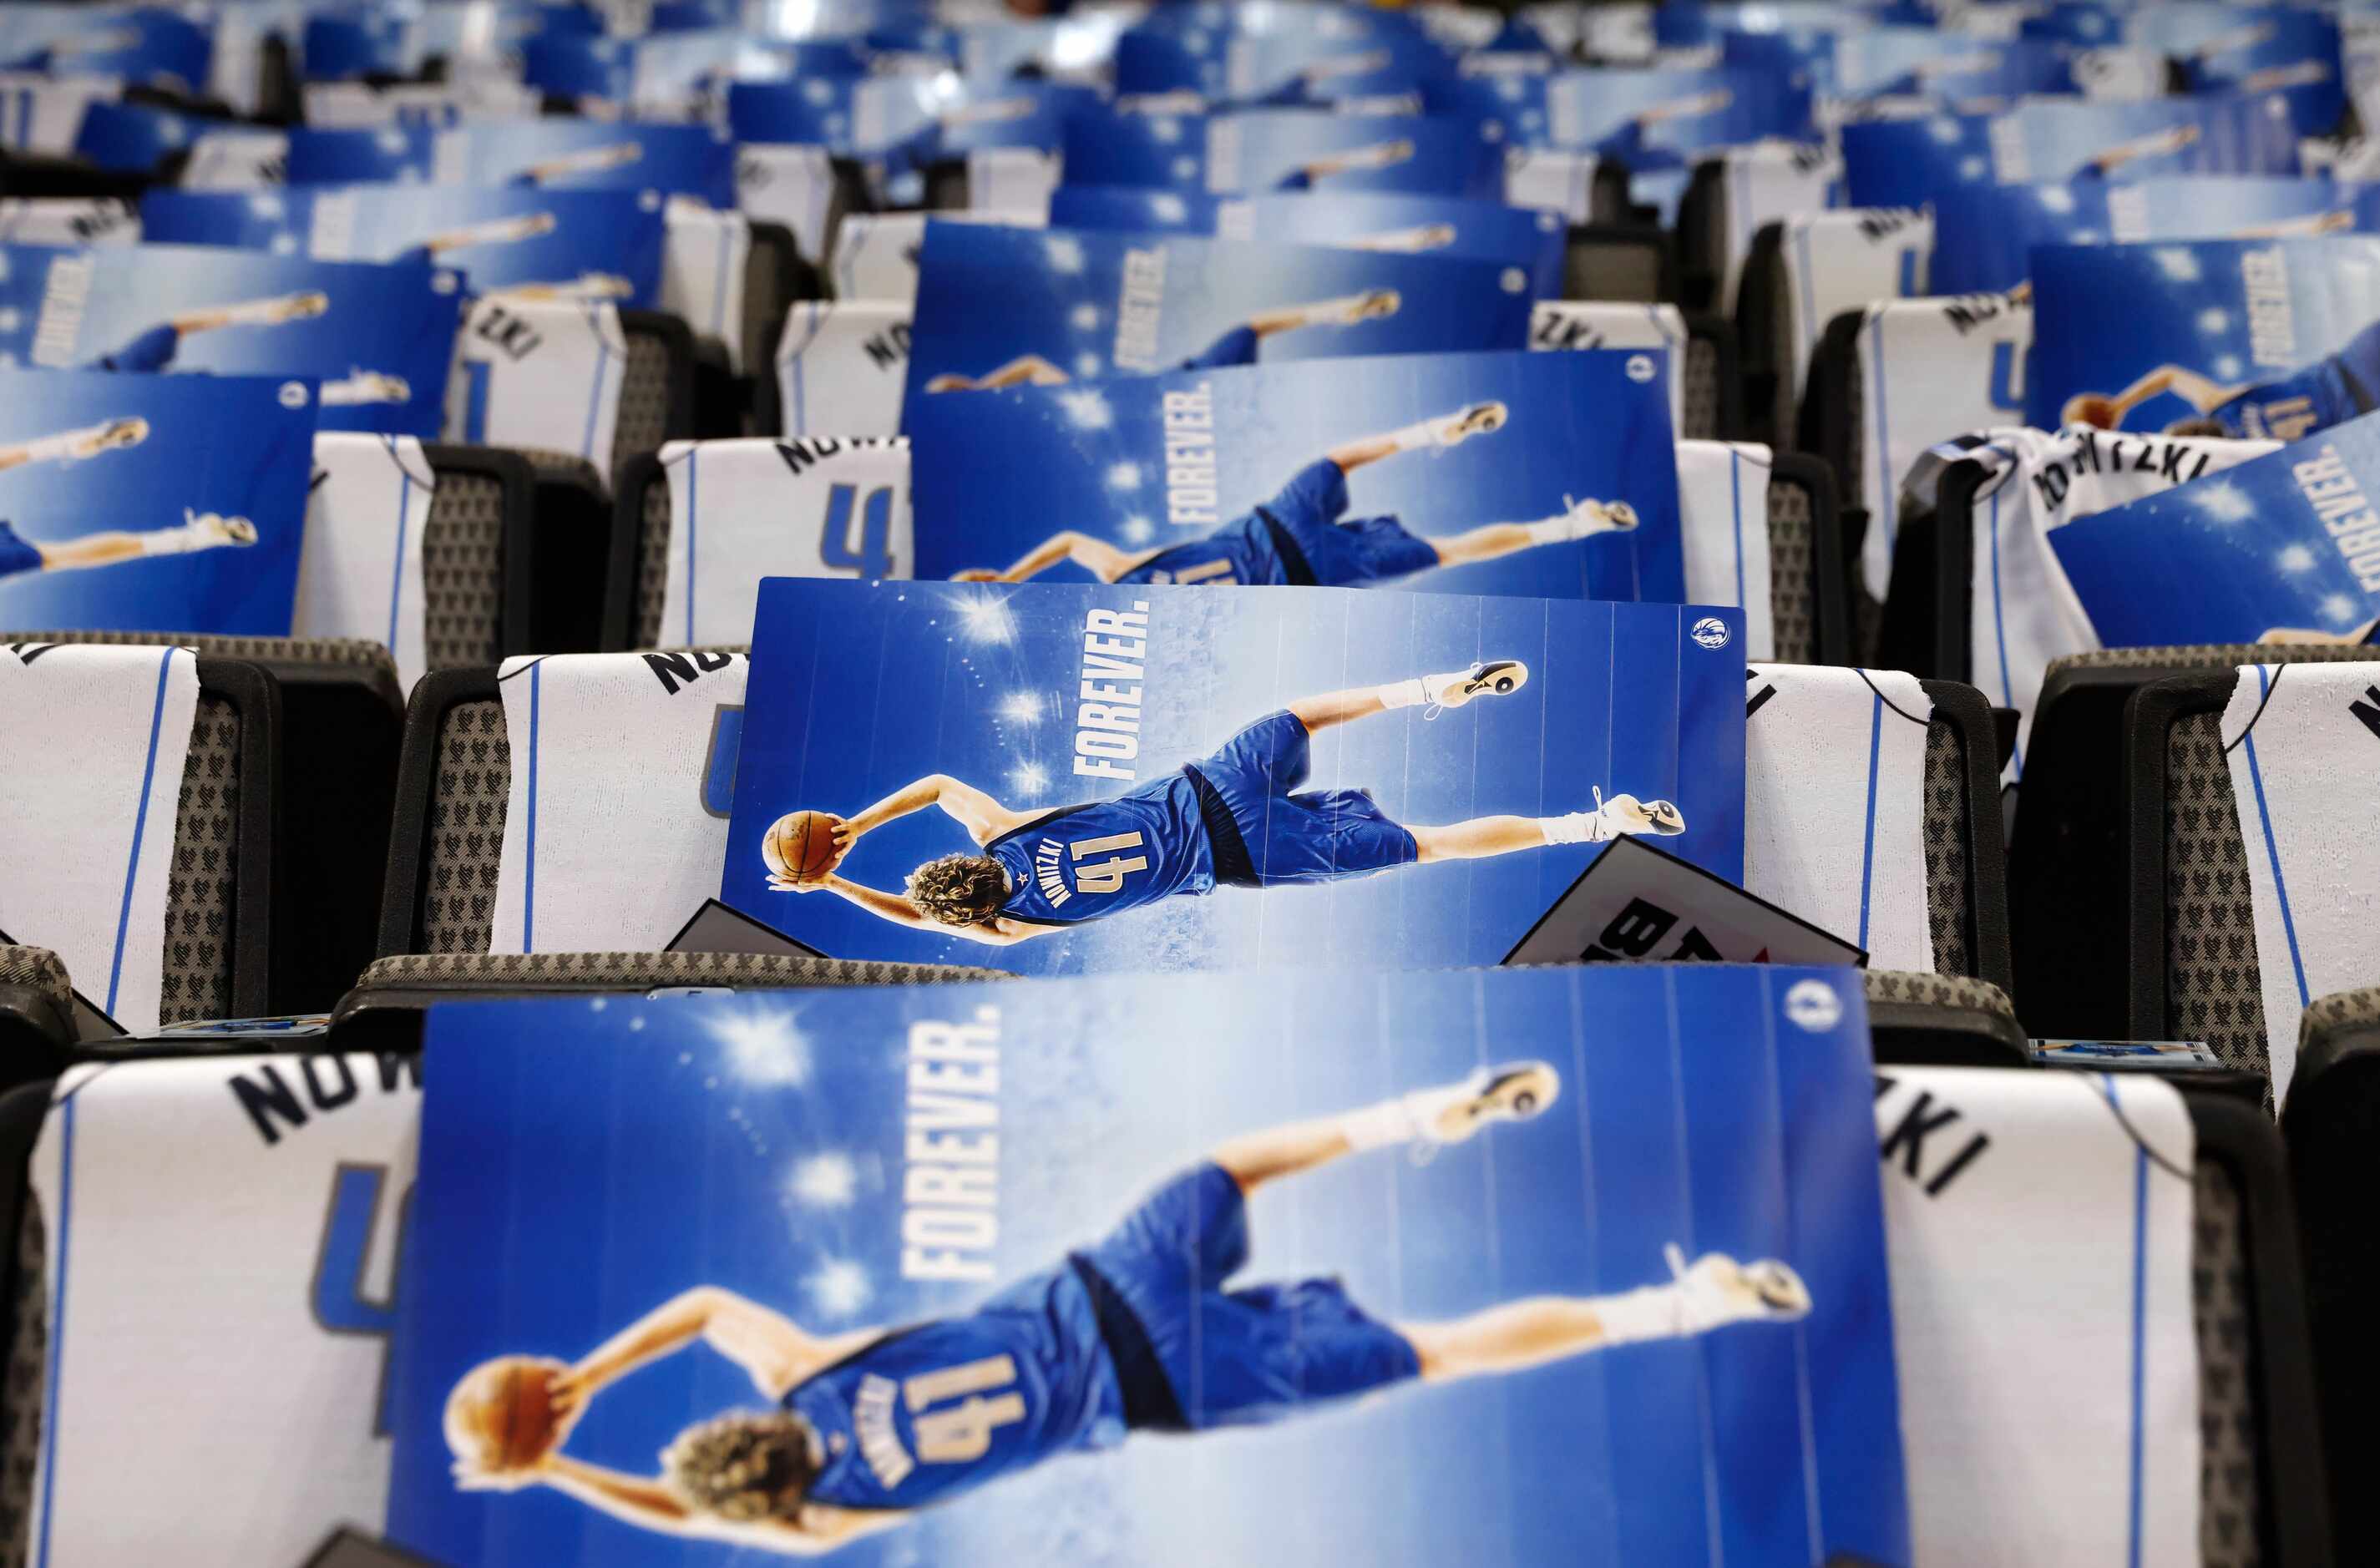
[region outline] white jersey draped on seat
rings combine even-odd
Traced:
[[[775,364],[780,398],[782,433],[788,436],[887,437],[898,433],[910,355],[912,308],[905,303],[847,299],[797,301],[788,309]]]
[[[1755,662],[1774,657],[1774,626],[1767,501],[1773,462],[1769,447],[1757,444],[1682,439],[1675,444],[1687,600],[1694,603],[1740,606],[1743,614],[1744,657]]]
[[[613,446],[628,349],[616,309],[608,302],[525,299],[516,296],[494,295],[473,301],[458,340],[456,371],[449,388],[445,422],[446,438],[462,443],[565,452],[589,460],[607,476],[613,468]]]
[[[419,442],[411,437],[337,432],[317,435],[291,635],[302,638],[367,638],[388,647],[396,660],[400,688],[407,691],[426,669],[423,541],[437,481]]]

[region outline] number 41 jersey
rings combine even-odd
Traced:
[[[987,850],[1006,870],[1011,891],[1000,912],[1009,918],[1040,925],[1071,925],[1135,908],[1177,893],[1206,893],[1215,883],[1212,850],[1195,785],[1186,772],[1176,771],[1120,797],[1063,808],[993,840]]]

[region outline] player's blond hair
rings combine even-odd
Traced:
[[[730,1521],[795,1520],[817,1472],[812,1463],[807,1423],[786,1411],[736,1411],[690,1428],[680,1434],[662,1454],[662,1478],[669,1490],[689,1508]]]
[[[1008,892],[1005,871],[999,861],[990,856],[953,854],[925,863],[908,876],[905,894],[921,912],[939,923],[957,927],[978,925],[995,917]]]

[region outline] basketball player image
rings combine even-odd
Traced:
[[[2087,161],[2078,172],[2086,175],[2110,176],[2135,161],[2169,155],[2193,144],[2199,140],[2200,132],[2198,127],[2184,125],[2148,134],[2104,150]]]
[[[1413,159],[1416,148],[1409,138],[1391,140],[1320,156],[1283,175],[1273,184],[1273,189],[1286,191],[1311,189],[1317,180],[1343,173],[1385,169]]]
[[[145,441],[151,430],[145,419],[138,417],[107,420],[103,423],[10,445],[0,446],[0,472],[42,461],[79,462],[111,451],[138,445]]]
[[[554,213],[540,212],[496,219],[432,235],[404,253],[407,260],[436,261],[449,251],[474,248],[482,245],[516,243],[552,234],[558,225]]]
[[[573,280],[552,283],[528,283],[493,287],[486,291],[487,297],[531,302],[577,301],[591,302],[625,299],[632,296],[635,288],[629,280],[620,275],[589,272]]]
[[[1511,694],[1527,683],[1528,668],[1517,661],[1495,659],[1458,671],[1305,698],[1245,727],[1218,751],[1116,797],[1048,810],[1014,811],[966,783],[941,773],[913,782],[845,820],[795,812],[773,824],[762,840],[771,890],[833,893],[887,921],[920,931],[1002,947],[1182,895],[1208,895],[1219,883],[1261,889],[1363,877],[1404,866],[1490,857],[1549,846],[1602,843],[1622,834],[1680,835],[1686,824],[1673,803],[1595,792],[1596,807],[1546,819],[1496,814],[1443,826],[1411,826],[1392,820],[1362,788],[1297,792],[1307,777],[1314,733],[1391,710],[1422,705],[1427,720],[1486,696]],[[904,895],[879,891],[833,873],[868,832],[933,805],[968,832],[979,852],[941,856],[909,873]],[[809,838],[821,822],[831,836],[832,856],[814,865]],[[789,859],[786,840],[802,840]]]
[[[2168,425],[2166,433],[2216,435],[2291,442],[2380,407],[2380,321],[2365,327],[2338,351],[2301,370],[2265,382],[2222,384],[2194,371],[2170,364],[2158,367],[2114,395],[2088,393],[2070,397],[2062,410],[2063,421],[2117,430],[2132,407],[2168,392],[2190,404],[2199,416]]]
[[[630,141],[579,150],[530,164],[511,178],[514,185],[540,185],[555,180],[606,172],[639,162],[643,153],[641,144]]]
[[[80,368],[119,371],[161,371],[170,367],[176,359],[184,335],[237,326],[266,327],[321,317],[329,310],[329,297],[319,291],[307,291],[273,298],[182,312],[143,332],[115,351],[91,360]]]
[[[1370,250],[1415,253],[1441,249],[1452,244],[1458,236],[1455,225],[1440,222],[1370,236],[1354,237],[1343,242],[1347,248]]]
[[[407,402],[411,396],[409,383],[406,378],[392,374],[355,369],[346,378],[320,383],[319,398],[324,407]]]
[[[1397,314],[1402,301],[1394,289],[1373,289],[1347,297],[1264,311],[1228,330],[1201,351],[1167,369],[1187,371],[1256,363],[1262,340],[1280,333],[1320,325],[1352,326]],[[1044,357],[1027,353],[978,378],[956,372],[943,372],[929,379],[924,389],[929,394],[963,390],[986,390],[1025,384],[1048,386],[1064,384],[1072,379],[1065,370]]]
[[[257,542],[258,533],[253,522],[242,517],[197,513],[186,508],[184,525],[146,532],[109,530],[54,543],[23,540],[7,521],[0,518],[0,579],[21,574],[107,566],[148,558],[225,547],[248,547]]]
[[[1492,560],[1516,552],[1635,528],[1636,517],[1625,503],[1579,502],[1536,522],[1491,524],[1448,536],[1416,537],[1395,516],[1349,519],[1346,475],[1366,465],[1406,451],[1440,450],[1503,427],[1509,415],[1503,403],[1488,401],[1390,432],[1341,445],[1302,468],[1270,502],[1199,541],[1133,553],[1073,529],[1056,533],[1004,572],[976,570],[954,573],[954,580],[1022,582],[1064,561],[1111,583],[1359,585],[1401,577],[1423,571]]]
[[[1792,1323],[1813,1306],[1805,1283],[1787,1263],[1706,1254],[1689,1266],[1677,1245],[1666,1247],[1669,1281],[1601,1296],[1531,1295],[1437,1323],[1387,1320],[1366,1312],[1334,1278],[1229,1287],[1250,1257],[1247,1198],[1266,1185],[1356,1154],[1407,1144],[1432,1150],[1541,1113],[1560,1089],[1550,1064],[1522,1061],[1352,1111],[1230,1138],[1155,1192],[1102,1239],[1008,1285],[971,1311],[904,1326],[816,1335],[768,1307],[712,1285],[679,1294],[571,1365],[516,1355],[482,1364],[455,1385],[444,1421],[462,1490],[505,1490],[542,1484],[625,1523],[661,1533],[791,1555],[819,1556],[1062,1454],[1114,1448],[1136,1429],[1185,1434],[1269,1425],[1390,1389],[1521,1374],[1578,1356],[1745,1324]],[[613,1471],[561,1453],[573,1424],[612,1382],[699,1340],[746,1371],[767,1407],[732,1410],[679,1432],[650,1477]],[[543,1384],[546,1420],[516,1412]],[[527,1442],[507,1434],[533,1422]]]
[[[1601,148],[1611,151],[1645,151],[1644,139],[1646,132],[1666,121],[1694,118],[1722,112],[1733,103],[1732,89],[1718,88],[1655,105],[1637,112],[1604,139]]]

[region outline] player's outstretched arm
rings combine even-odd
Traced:
[[[1004,571],[968,570],[953,574],[953,581],[1021,583],[1063,561],[1070,561],[1105,581],[1112,582],[1144,557],[1133,555],[1101,541],[1075,530],[1062,530],[1038,546]]]
[[[929,934],[960,939],[989,946],[1007,946],[1045,932],[1051,928],[1013,923],[1001,919],[975,925],[954,926],[933,919],[906,896],[868,887],[833,873],[820,880],[794,885],[792,891],[802,892],[830,891],[890,922]]]

